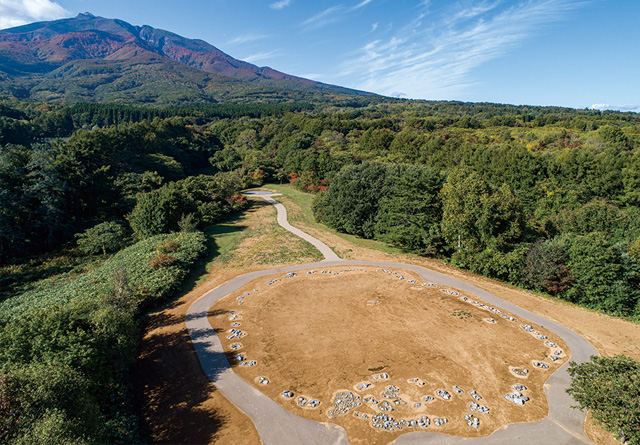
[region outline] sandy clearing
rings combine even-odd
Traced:
[[[534,324],[536,330],[559,345],[552,350],[519,326],[525,321],[511,322],[436,288],[424,287],[407,281],[420,278],[408,271],[394,270],[405,277],[373,271],[353,270],[336,275],[323,274],[320,269],[311,275],[301,272],[294,278],[268,283],[283,276],[261,277],[212,306],[210,321],[217,330],[236,372],[255,387],[293,413],[320,422],[332,422],[344,427],[351,443],[386,443],[398,437],[399,433],[382,432],[372,428],[369,420],[353,416],[356,411],[370,416],[383,412],[376,404],[363,402],[372,396],[384,404],[383,392],[390,384],[399,389],[398,395],[403,405],[392,405],[394,411],[387,414],[399,419],[416,420],[423,416],[448,418],[449,422],[436,431],[463,437],[487,435],[509,423],[536,421],[546,417],[548,410],[542,384],[566,357],[544,370],[536,369],[531,362],[545,359],[556,350],[567,351],[566,345],[555,336]],[[340,391],[349,391],[361,398],[362,406],[336,418],[330,415],[335,394]],[[513,392],[516,384],[526,384],[525,394],[532,399],[523,408],[504,399],[504,394]],[[470,412],[469,404],[475,401],[469,393],[473,389],[484,398],[476,403],[491,408],[490,414]],[[464,414],[476,415],[482,423],[478,430],[468,428]],[[299,396],[322,403],[317,409],[299,406]],[[239,329],[248,334],[239,339],[226,339],[228,329]],[[529,376],[522,378],[509,371],[514,367],[529,369]],[[435,394],[438,389],[445,389],[453,397],[447,402]],[[245,366],[233,358],[240,353],[245,362],[257,361],[257,366]],[[282,398],[282,390],[291,390],[295,396],[291,399]],[[464,394],[456,395],[453,384],[464,390]],[[425,404],[424,396],[434,396],[434,401]],[[269,379],[269,385],[260,384],[261,376]],[[381,374],[387,374],[389,379],[374,379]],[[367,382],[370,387],[357,389]]]

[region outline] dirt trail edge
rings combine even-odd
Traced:
[[[571,360],[581,363],[597,353],[594,347],[582,337],[566,327],[505,301],[490,293],[467,283],[422,267],[408,264],[370,261],[342,260],[325,244],[288,224],[284,206],[271,198],[271,193],[260,196],[277,207],[279,225],[301,237],[319,249],[326,258],[321,262],[282,267],[249,273],[238,277],[205,294],[189,308],[186,319],[186,325],[204,371],[222,394],[252,419],[264,445],[311,444],[348,444],[345,429],[330,423],[320,423],[300,417],[286,410],[239,377],[231,368],[219,339],[208,319],[209,308],[217,301],[255,279],[264,276],[326,266],[375,266],[387,268],[401,268],[414,271],[425,281],[456,288],[473,294],[489,303],[538,324],[560,336],[570,348]],[[488,444],[504,443],[535,444],[543,443],[568,444],[591,443],[584,431],[584,426],[586,414],[572,408],[573,400],[565,391],[571,382],[567,370],[567,362],[545,382],[545,392],[549,406],[549,415],[539,422],[512,424],[488,436],[479,438],[463,438],[428,432],[414,432],[401,435],[394,444],[424,444],[428,443],[449,444],[459,443]]]

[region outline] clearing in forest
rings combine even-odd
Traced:
[[[556,335],[465,293],[423,281],[412,272],[400,269],[389,270],[363,266],[348,268],[338,266],[277,275],[257,279],[216,303],[211,309],[210,322],[216,329],[235,372],[255,387],[293,413],[320,422],[332,422],[344,427],[351,443],[388,443],[400,434],[411,431],[428,431],[466,437],[485,436],[510,423],[538,421],[547,415],[548,408],[543,389],[543,382],[568,359],[568,348]]]

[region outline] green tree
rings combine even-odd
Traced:
[[[342,168],[332,181],[328,191],[317,195],[313,205],[315,215],[317,219],[340,231],[369,238],[374,237],[375,221],[380,201],[386,194],[385,184],[388,165],[370,162],[359,165],[349,165]]]
[[[494,191],[488,183],[475,172],[466,168],[458,168],[449,175],[443,186],[441,194],[443,210],[442,225],[442,233],[452,250],[462,250],[472,253],[478,252],[490,246],[499,249],[505,249],[519,238],[522,232],[522,217],[521,202],[513,193],[510,187],[506,183]]]
[[[434,170],[414,165],[392,167],[388,175],[390,181],[388,194],[380,199],[380,206],[376,218],[376,238],[390,242],[412,252],[425,255],[434,255],[437,251],[440,244],[439,233],[441,217],[441,209],[439,194],[443,181],[442,176]]]
[[[622,355],[611,357],[592,356],[590,361],[580,364],[571,361],[568,372],[572,379],[571,384],[567,391],[576,401],[580,410],[588,409],[592,410],[593,416],[624,443],[635,445],[640,444],[640,362]]]
[[[612,245],[604,234],[597,231],[584,235],[565,237],[564,242],[569,246],[567,250],[569,258],[567,264],[575,281],[572,287],[564,293],[563,297],[588,307],[622,315],[631,315],[640,299],[640,291],[637,286],[639,269],[636,261],[626,263],[623,246]]]
[[[162,233],[167,233],[179,230],[178,224],[183,215],[195,212],[194,204],[182,191],[175,183],[170,183],[156,190],[143,194],[137,196],[137,204],[128,218],[132,229],[139,238],[145,238]]]
[[[102,251],[103,255],[106,255],[107,251],[115,251],[122,247],[126,241],[125,237],[126,231],[122,225],[113,221],[108,221],[96,225],[86,230],[80,234],[76,234],[77,244],[81,251],[87,254],[93,254]]]

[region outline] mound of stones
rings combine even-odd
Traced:
[[[333,408],[327,413],[330,418],[334,418],[347,413],[361,405],[360,396],[356,395],[349,391],[339,391],[336,395],[333,401]]]

